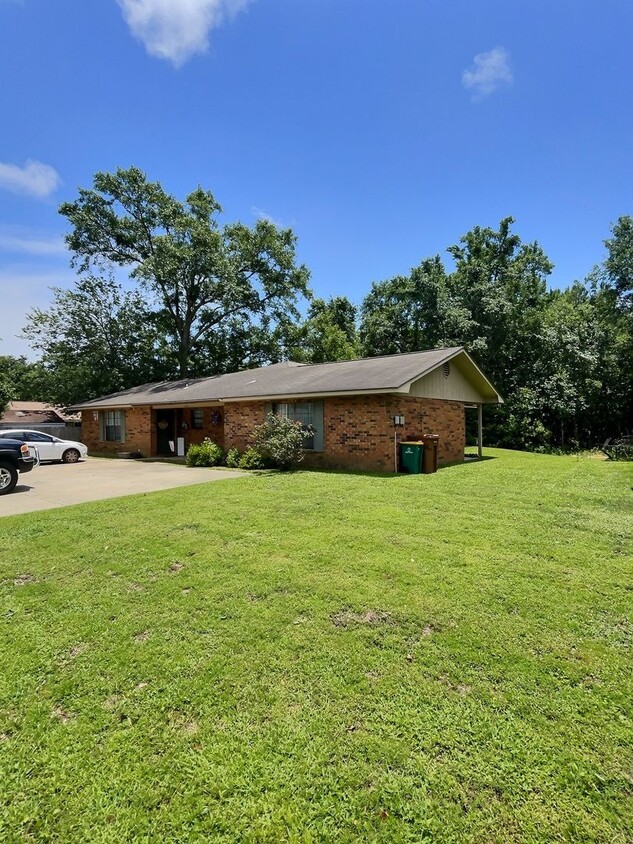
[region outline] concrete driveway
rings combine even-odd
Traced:
[[[22,476],[13,492],[0,497],[0,516],[28,513],[38,510],[50,509],[97,500],[150,492],[244,476],[248,473],[227,469],[189,468],[183,465],[157,462],[141,462],[134,460],[97,458],[89,458],[77,464],[43,464]]]

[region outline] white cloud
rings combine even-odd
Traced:
[[[55,168],[40,162],[28,160],[23,168],[17,165],[0,162],[0,186],[14,193],[19,193],[31,195],[41,198],[45,198],[55,191],[61,184],[61,179]]]
[[[51,236],[37,235],[22,229],[0,226],[0,250],[24,254],[48,256],[63,255],[68,254],[63,238],[59,236]]]
[[[489,52],[479,54],[474,57],[472,68],[464,71],[462,75],[462,82],[465,88],[473,90],[473,98],[479,100],[488,96],[503,85],[510,85],[513,81],[513,75],[510,67],[508,51],[501,47],[496,47]]]
[[[131,31],[143,44],[150,55],[169,60],[177,67],[185,63],[193,54],[205,52],[208,48],[210,31],[220,26],[226,19],[230,18],[246,7],[251,0],[117,0],[126,21]]]
[[[280,228],[283,228],[283,224],[277,219],[272,216],[264,210],[256,206],[252,206],[251,211],[254,216],[261,220],[264,220],[271,223]]]

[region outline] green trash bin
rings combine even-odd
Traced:
[[[420,474],[422,471],[422,465],[424,446],[423,442],[415,441],[404,441],[400,443],[401,471],[412,474]]]

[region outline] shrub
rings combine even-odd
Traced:
[[[265,463],[260,451],[256,448],[250,446],[242,455],[239,459],[239,463],[238,464],[239,468],[248,470],[265,468]]]
[[[303,427],[300,422],[270,413],[266,418],[264,424],[256,428],[253,434],[253,440],[256,447],[267,464],[281,470],[288,470],[295,467],[304,459],[304,442],[313,434],[310,430]]]
[[[237,448],[233,447],[227,451],[225,462],[227,467],[234,468],[238,468],[240,461],[240,456],[239,452]]]
[[[223,455],[223,451],[221,447],[208,438],[205,438],[203,442],[199,444],[191,444],[187,452],[186,459],[187,465],[191,467],[211,467],[217,465],[221,462]]]
[[[629,462],[633,461],[633,445],[621,443],[617,443],[615,444],[604,447],[603,450],[610,460],[617,461]]]

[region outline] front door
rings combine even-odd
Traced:
[[[175,454],[175,448],[176,444],[175,435],[175,410],[156,410],[156,416],[157,434],[156,438],[157,448],[157,454],[160,456],[171,456]],[[173,443],[173,449],[170,444]]]

